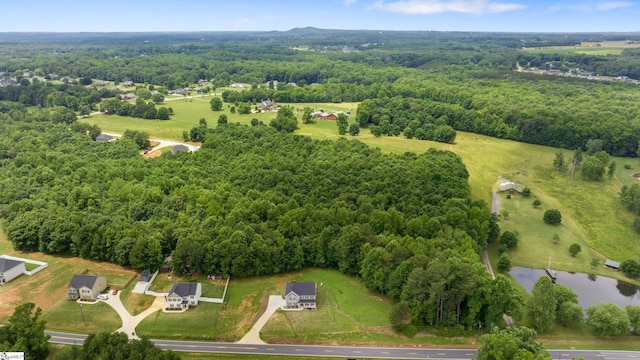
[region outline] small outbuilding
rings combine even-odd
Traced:
[[[502,192],[506,192],[511,193],[515,192],[522,193],[523,190],[522,187],[518,186],[513,182],[509,181],[501,183],[500,183],[499,187],[499,191]]]
[[[140,276],[138,281],[143,282],[148,282],[149,280],[151,275],[150,270],[143,270]]]
[[[26,269],[24,261],[15,260],[11,259],[4,258],[0,258],[0,285],[4,285],[15,278],[22,274],[26,272]]]
[[[619,270],[620,264],[620,262],[615,261],[608,259],[605,262],[605,266],[608,268],[616,270]]]

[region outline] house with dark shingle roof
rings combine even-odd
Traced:
[[[171,148],[171,152],[174,154],[178,152],[189,152],[190,150],[188,146],[180,144],[181,145],[176,145]]]
[[[275,101],[271,100],[264,100],[266,101],[262,101],[258,106],[258,109],[262,111],[276,110],[277,108]]]
[[[95,300],[99,294],[107,288],[106,276],[84,275],[74,275],[68,287],[68,295],[70,300],[82,299],[83,300]]]
[[[286,303],[285,308],[291,308],[316,309],[316,299],[317,287],[315,282],[290,282],[286,284],[284,297]]]
[[[111,135],[110,135],[102,133],[96,137],[95,141],[100,142],[109,142],[114,140],[115,138]]]
[[[191,306],[197,306],[202,293],[202,288],[200,283],[192,282],[187,283],[175,283],[169,292],[166,296],[168,310],[182,310],[187,309]]]
[[[15,260],[11,259],[4,258],[0,258],[0,285],[4,285],[15,278],[22,274],[26,272],[26,269],[24,261]]]

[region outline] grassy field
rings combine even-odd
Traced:
[[[83,304],[82,309],[76,301],[58,301],[56,304],[43,314],[43,319],[47,321],[47,330],[56,331],[87,334],[107,331],[112,332],[120,328],[122,324],[120,318],[115,311],[108,305],[102,302],[97,302],[94,304]]]
[[[235,123],[250,124],[251,119],[255,118],[267,124],[276,117],[276,112],[270,112],[241,115],[237,113],[231,113],[228,104],[224,105],[222,111],[215,112],[211,110],[209,102],[212,96],[196,95],[192,98],[177,97],[169,98],[160,106],[170,107],[175,111],[170,120],[150,120],[112,115],[96,114],[81,120],[88,123],[98,125],[103,131],[121,133],[126,129],[146,131],[154,137],[165,139],[174,139],[181,140],[183,131],[199,125],[200,118],[206,118],[209,127],[215,127],[219,116],[223,114],[227,115],[229,123]],[[308,106],[315,110],[334,111],[352,111],[352,119],[355,119],[356,103],[327,104],[321,103],[312,103],[308,104],[293,104],[299,118],[301,115],[304,107]],[[331,127],[337,135],[336,121],[318,120],[317,125]]]

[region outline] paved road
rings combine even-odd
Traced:
[[[395,347],[365,347],[343,346],[287,345],[268,344],[264,345],[255,344],[253,345],[233,343],[201,342],[162,340],[151,340],[162,349],[186,352],[242,354],[264,354],[290,356],[294,355],[301,356],[312,356],[358,358],[411,359],[473,359],[476,354],[476,349],[438,349]],[[568,359],[581,357],[587,360],[626,360],[640,358],[640,352],[604,350],[550,350],[550,354],[553,359]],[[71,345],[75,344],[80,345],[88,335],[53,332],[47,332],[51,337],[50,342]]]

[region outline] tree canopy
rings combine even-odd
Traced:
[[[19,351],[25,353],[25,358],[31,360],[42,360],[46,359],[49,353],[49,336],[45,334],[45,321],[40,319],[41,309],[36,307],[34,303],[24,303],[15,308],[13,315],[9,319],[9,325],[0,327],[0,352],[10,352]]]

